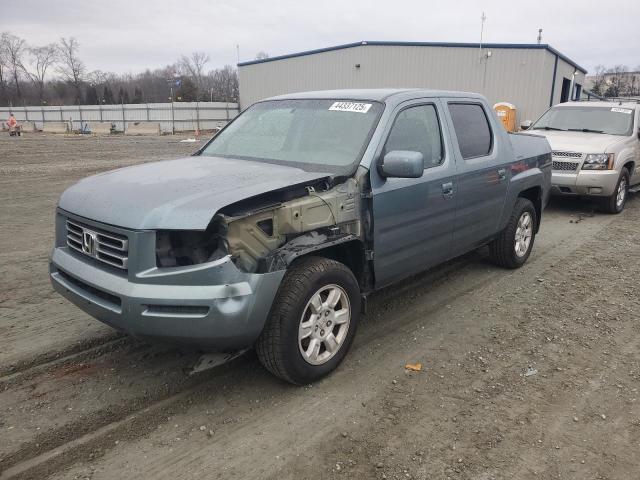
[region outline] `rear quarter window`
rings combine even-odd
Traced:
[[[482,106],[478,104],[456,103],[450,103],[449,109],[461,154],[464,159],[468,159],[483,156],[490,154],[493,146],[492,137],[492,133],[487,116]]]

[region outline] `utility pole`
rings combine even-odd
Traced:
[[[542,33],[543,29],[540,28],[538,31],[537,44],[540,45],[542,41]]]
[[[237,55],[237,63],[240,63],[240,49],[239,44],[236,45]]]
[[[174,105],[174,101],[173,86],[171,86],[170,89],[171,110],[172,126],[172,135],[175,135],[175,122]]]
[[[487,18],[484,11],[482,12],[481,21],[480,44],[479,47],[479,56],[480,62],[482,59],[482,50],[483,38],[484,24]]]

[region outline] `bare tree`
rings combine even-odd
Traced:
[[[2,32],[0,35],[0,104],[6,104],[8,100],[7,85],[7,80],[8,62],[6,54],[5,43],[5,39],[8,34],[7,32]]]
[[[86,69],[84,64],[78,56],[78,52],[79,44],[74,37],[66,38],[62,37],[57,47],[58,57],[58,71],[63,78],[73,86],[75,91],[75,103],[81,103],[82,95],[81,87],[84,77]]]
[[[624,65],[617,65],[606,71],[608,83],[608,87],[605,93],[605,96],[610,97],[615,97],[622,96],[627,94],[627,82],[626,73],[628,72],[628,68]]]
[[[603,95],[606,89],[606,81],[605,76],[606,70],[603,65],[597,65],[595,68],[595,74],[592,81],[591,91],[597,95]]]
[[[48,69],[56,62],[57,49],[55,44],[49,44],[44,46],[28,48],[30,69],[23,66],[25,73],[36,87],[38,91],[39,100],[41,104],[44,102],[45,94],[45,81]]]
[[[213,89],[217,100],[228,102],[237,102],[238,96],[238,79],[237,70],[230,65],[226,65],[224,68],[215,70],[208,74],[212,77]]]
[[[99,70],[95,70],[86,74],[86,80],[91,83],[95,85],[101,85],[108,82],[110,75],[109,73]]]
[[[24,53],[27,48],[26,41],[12,34],[6,32],[3,33],[1,38],[2,44],[2,49],[4,53],[5,60],[9,69],[9,73],[13,79],[16,91],[16,95],[17,99],[23,98],[20,87],[20,79],[21,75],[24,70],[23,61]]]
[[[178,65],[179,69],[182,74],[191,78],[195,84],[197,92],[196,95],[198,99],[204,88],[204,68],[210,59],[209,55],[203,52],[193,52],[189,58],[183,55],[179,58]]]
[[[267,52],[261,51],[257,53],[255,59],[258,60],[264,60],[269,58],[269,54]]]

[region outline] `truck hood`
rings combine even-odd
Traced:
[[[527,133],[546,137],[550,144],[553,151],[568,151],[586,153],[609,153],[608,149],[615,143],[622,141],[625,137],[621,136],[583,132],[543,130],[532,130]]]
[[[74,214],[103,223],[133,229],[182,229],[205,230],[217,210],[238,201],[282,188],[328,177],[329,173],[306,172],[294,167],[216,157],[195,156],[174,160],[150,163],[119,169],[85,178],[65,191],[60,198],[59,207]]]

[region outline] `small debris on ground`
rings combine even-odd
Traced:
[[[420,363],[416,363],[414,364],[406,364],[404,368],[407,370],[412,371],[418,372],[422,370],[422,364]]]

